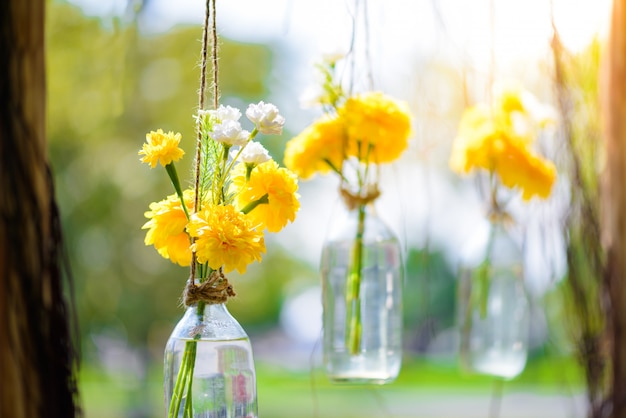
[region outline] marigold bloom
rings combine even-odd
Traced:
[[[140,161],[149,164],[152,169],[159,163],[164,167],[172,162],[181,159],[185,152],[178,146],[182,136],[179,132],[175,134],[171,131],[165,134],[161,128],[156,131],[152,131],[146,135],[146,142],[138,153],[140,155],[144,155]]]
[[[248,213],[248,217],[255,223],[260,224],[270,232],[278,232],[289,222],[293,222],[297,212],[300,208],[297,179],[294,173],[285,168],[280,167],[275,161],[271,160],[256,166],[251,173],[250,178],[246,182],[244,164],[239,164],[233,172],[231,190],[235,195],[235,205],[240,210],[252,203],[261,199],[267,195],[267,202],[258,205]]]
[[[191,249],[196,252],[197,260],[201,263],[207,263],[213,269],[223,268],[226,273],[235,269],[241,273],[245,273],[247,265],[255,261],[261,261],[261,254],[265,252],[265,246],[263,234],[255,229],[256,226],[249,217],[238,211],[231,205],[215,205],[209,204],[204,206],[202,210],[193,215],[187,227],[187,232],[196,239]]]
[[[144,241],[146,245],[153,245],[162,257],[169,259],[173,262],[182,266],[189,266],[192,256],[190,248],[190,240],[188,234],[184,231],[187,224],[187,219],[178,196],[174,194],[161,201],[150,204],[150,211],[145,212],[145,217],[150,220],[141,227],[148,230]],[[194,203],[194,193],[190,189],[183,192],[184,199],[188,208],[192,208]]]
[[[556,178],[556,169],[551,162],[543,159],[534,153],[530,147],[533,138],[520,135],[513,125],[510,115],[491,109],[485,105],[468,108],[464,113],[460,125],[458,134],[454,141],[452,152],[449,164],[452,170],[461,173],[468,173],[475,169],[483,169],[497,174],[504,185],[510,188],[518,187],[522,192],[523,199],[528,200],[535,196],[545,198],[549,196],[553,184]]]
[[[316,173],[328,173],[334,169],[341,170],[345,152],[346,139],[343,121],[338,118],[323,117],[312,124],[287,143],[284,156],[284,165],[303,179],[309,178]]]
[[[410,114],[406,105],[402,104],[379,92],[369,92],[348,98],[343,107],[338,110],[340,116],[344,121],[349,139],[348,155],[355,156],[362,162],[385,163],[395,161],[408,146],[408,141],[411,131]]]

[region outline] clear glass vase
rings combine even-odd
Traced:
[[[240,325],[231,315],[223,304],[207,304],[202,307],[190,306],[174,329],[166,345],[164,361],[164,382],[166,418],[257,418],[256,378],[251,346],[248,336]]]
[[[526,364],[530,323],[530,308],[523,275],[523,254],[520,247],[510,234],[510,227],[501,222],[491,222],[488,242],[479,252],[479,262],[462,268],[459,283],[458,315],[460,332],[460,353],[461,365],[465,371],[498,377],[511,380],[522,372]]]
[[[333,218],[333,222],[322,251],[321,268],[323,295],[323,342],[324,362],[329,380],[336,382],[384,384],[393,381],[399,373],[402,357],[402,290],[403,268],[399,243],[393,234],[375,213],[371,205],[363,205]]]

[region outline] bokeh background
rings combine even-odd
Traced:
[[[491,378],[461,375],[457,366],[455,333],[456,271],[463,249],[481,239],[485,230],[482,199],[471,179],[459,178],[448,171],[447,159],[463,107],[484,99],[493,80],[517,80],[544,102],[553,103],[551,42],[553,17],[582,81],[580,97],[595,97],[602,36],[608,25],[608,0],[539,1],[482,0],[372,0],[368,2],[368,69],[374,77],[375,87],[409,103],[414,116],[411,147],[398,164],[384,169],[379,212],[401,239],[406,265],[405,294],[405,359],[398,382],[384,387],[344,387],[331,385],[323,375],[319,343],[321,306],[317,266],[325,231],[337,202],[336,178],[318,178],[300,184],[302,209],[295,223],[269,239],[263,263],[251,266],[245,276],[231,276],[239,295],[227,307],[250,334],[256,358],[260,417],[485,417],[493,401]],[[47,9],[48,121],[49,147],[75,284],[74,290],[82,351],[80,386],[86,418],[162,417],[162,359],[165,342],[182,313],[178,300],[188,272],[162,259],[152,248],[144,246],[143,215],[150,203],[172,193],[166,174],[140,164],[137,153],[148,131],[159,128],[182,132],[187,158],[178,166],[181,174],[189,173],[195,135],[192,115],[196,109],[204,1],[49,0]],[[281,161],[285,142],[310,123],[320,110],[302,107],[300,98],[315,81],[313,66],[326,53],[349,49],[355,2],[330,0],[232,0],[218,3],[221,102],[241,108],[260,100],[276,103],[287,120],[284,135],[264,140],[274,159]],[[516,380],[506,383],[501,397],[503,417],[584,417],[583,380],[572,351],[560,288],[565,273],[560,225],[565,198],[561,179],[551,200],[518,207],[517,217],[526,227],[528,285],[533,304],[533,335],[528,367]],[[554,132],[541,139],[544,153],[556,157],[559,137]]]

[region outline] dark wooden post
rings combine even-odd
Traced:
[[[64,301],[62,286],[60,229],[46,152],[45,111],[46,98],[44,44],[44,14],[45,0],[0,0],[0,315],[0,416],[9,418],[72,417],[76,415],[76,388],[73,352],[68,323],[67,306]]]
[[[610,331],[612,343],[611,353],[612,367],[612,384],[611,401],[613,418],[626,418],[626,0],[615,0],[613,4],[610,33],[606,53],[602,88],[604,132],[606,140],[606,164],[602,180],[602,187],[603,243],[607,252],[607,263],[605,278],[610,300]]]

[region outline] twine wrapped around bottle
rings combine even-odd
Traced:
[[[196,283],[190,279],[185,288],[182,296],[183,304],[187,307],[197,304],[199,302],[203,302],[207,304],[218,304],[225,303],[229,297],[235,297],[236,293],[221,269],[212,272],[207,279],[207,280],[201,283]]]
[[[376,184],[372,184],[367,186],[364,195],[359,194],[355,194],[348,190],[342,187],[339,190],[341,196],[346,206],[350,210],[354,210],[360,206],[364,206],[375,201],[381,194]]]

